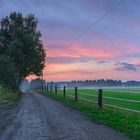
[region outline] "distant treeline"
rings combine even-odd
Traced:
[[[122,86],[140,86],[140,81],[128,81],[126,82],[122,82]]]
[[[75,87],[73,86],[84,87],[122,87],[127,86],[125,87],[132,86],[140,86],[140,81],[129,81],[123,82],[120,80],[116,80],[108,79],[104,80],[106,79],[102,79],[98,80],[87,80],[83,81],[79,80],[74,80],[70,82],[50,82],[49,84],[65,85],[69,87]]]
[[[86,88],[90,87],[88,88],[93,87],[123,87],[136,86],[140,86],[140,81],[129,81],[123,82],[120,80],[105,79],[95,80],[84,80],[86,81],[79,80],[75,80],[68,82],[46,82],[44,79],[42,82],[42,80],[38,78],[36,79],[35,79],[31,81],[30,82],[30,87],[31,89],[35,89],[36,87],[36,89],[40,88],[44,85],[48,85],[46,84],[54,86],[56,85],[61,88],[63,88],[63,86],[65,86],[69,88],[72,88],[76,86],[79,87],[84,88],[88,87]]]
[[[101,80],[91,80],[79,81],[81,80],[75,81],[76,80],[69,82],[73,84],[78,84],[80,86],[86,86],[84,85],[89,86],[122,86],[122,81],[120,80],[116,81],[118,80],[113,80],[109,79],[105,80],[103,79],[99,79]]]
[[[40,78],[37,78],[30,81],[30,89],[37,89],[42,88],[42,86],[46,84],[45,80],[42,81]]]

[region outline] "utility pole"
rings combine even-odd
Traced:
[[[43,69],[42,71],[41,78],[42,89],[43,91]]]

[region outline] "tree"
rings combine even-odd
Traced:
[[[42,74],[42,71],[45,65],[45,50],[43,46],[43,44],[41,40],[41,33],[37,30],[37,26],[38,22],[34,15],[31,14],[25,17],[20,13],[19,13],[14,12],[9,15],[11,16],[7,16],[1,20],[0,25],[0,55],[10,56],[9,57],[11,62],[12,62],[16,69],[17,73],[17,77],[16,81],[18,86],[22,80],[26,77],[32,74],[39,76]]]
[[[42,79],[38,78],[35,79],[30,82],[30,88],[33,89],[37,89],[42,88],[42,84],[45,85],[46,83],[44,79],[42,82]]]
[[[5,56],[1,56],[0,59],[0,84],[3,84],[12,89],[17,89],[17,83],[16,85],[17,80],[16,82],[17,78],[17,73],[16,69],[14,65],[11,61],[9,57]]]

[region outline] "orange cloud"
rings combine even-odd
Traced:
[[[96,71],[85,71],[80,70],[78,71],[70,71],[64,72],[66,71],[60,72],[58,72],[54,73],[56,72],[46,75],[45,78],[49,81],[53,81],[55,78],[55,81],[72,80],[81,80],[92,79],[90,80],[97,79],[113,79],[120,80],[122,78],[126,80],[131,80],[135,79],[136,80],[140,80],[138,77],[136,72],[129,72],[129,73],[128,75],[126,71],[124,75],[124,72],[119,72],[112,70]]]
[[[120,40],[105,37],[101,37],[95,36],[91,39],[92,41],[86,43],[80,44],[82,43],[76,43],[71,46],[68,46],[68,42],[66,41],[47,41],[49,42],[44,41],[45,45],[45,46],[49,46],[46,49],[47,56],[46,60],[46,66],[44,70],[44,77],[45,79],[50,81],[57,80],[57,81],[77,79],[81,80],[90,79],[99,79],[103,78],[120,79],[130,80],[134,79],[138,79],[137,72],[134,73],[130,72],[123,72],[112,70],[114,69],[113,64],[110,63],[111,60],[116,59],[120,60],[120,58],[127,58],[131,57],[129,56],[136,53],[140,53],[140,50],[138,46],[131,44],[129,44]],[[106,62],[99,65],[95,62],[101,61],[99,60],[105,60]],[[139,65],[140,63],[137,61],[132,61],[131,64]],[[34,79],[34,76],[29,77]],[[81,63],[81,62],[85,62],[86,63]]]

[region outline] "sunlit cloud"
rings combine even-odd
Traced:
[[[132,61],[131,64],[133,64],[137,66],[140,66],[140,61]]]
[[[110,39],[105,37],[106,38],[100,37],[96,37],[95,39],[94,37],[93,43],[87,44],[76,43],[69,47],[65,41],[59,42],[52,42],[49,44],[50,48],[47,51],[48,62],[49,60],[54,63],[55,63],[56,60],[56,64],[60,59],[62,62],[63,63],[70,62],[70,63],[78,59],[78,60],[83,59],[80,61],[84,61],[90,60],[111,59],[121,58],[125,56],[125,57],[129,57],[140,53],[140,49],[138,46],[131,44],[129,44],[120,40],[115,39],[110,41]],[[54,44],[54,46],[52,45],[50,44]],[[106,60],[102,60],[104,61]]]
[[[46,50],[47,57],[46,58],[46,65],[44,69],[44,78],[47,80],[61,80],[82,79],[80,80],[89,79],[98,79],[105,78],[126,80],[130,80],[135,79],[140,80],[139,76],[140,70],[140,23],[139,17],[140,9],[139,7],[140,3],[138,0],[134,2],[130,0],[122,3],[119,7],[115,9],[88,32],[80,38],[76,42],[72,43],[79,35],[88,29],[91,24],[92,24],[115,4],[119,0],[85,0],[72,0],[68,1],[64,0],[59,1],[57,0],[31,0],[27,1],[23,0],[16,0],[10,1],[2,0],[0,6],[0,18],[7,16],[10,12],[15,11],[22,12],[24,16],[32,12],[37,17],[39,21],[39,25],[38,29],[41,31],[43,43]],[[31,79],[36,77],[34,76],[30,76]]]

